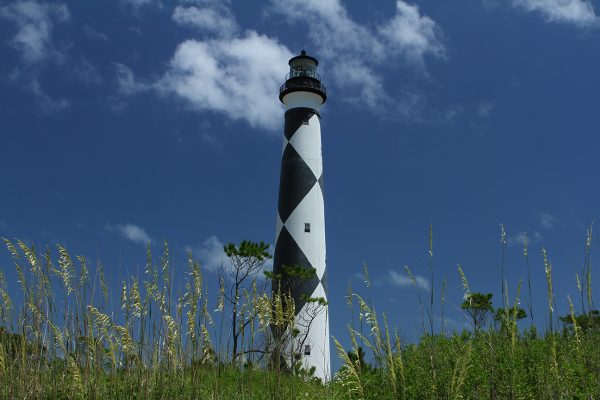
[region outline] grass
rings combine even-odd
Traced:
[[[324,384],[301,370],[288,371],[271,367],[268,340],[271,324],[287,323],[282,300],[263,288],[254,280],[236,288],[235,304],[227,301],[227,280],[219,278],[219,289],[211,302],[202,269],[190,254],[182,288],[175,284],[167,243],[157,266],[148,248],[143,277],[131,277],[122,283],[119,295],[111,293],[101,265],[91,268],[83,256],[74,257],[62,246],[41,253],[23,242],[3,240],[13,260],[20,290],[18,302],[10,297],[4,273],[0,269],[0,398],[63,399],[429,399],[600,399],[600,315],[594,310],[591,282],[591,226],[586,241],[583,272],[576,277],[581,314],[577,315],[570,297],[570,314],[561,317],[557,315],[552,283],[552,265],[545,249],[542,256],[547,284],[548,326],[543,333],[534,328],[518,328],[519,292],[511,302],[505,292],[500,322],[476,329],[450,334],[436,334],[433,328],[433,317],[436,300],[433,295],[434,266],[432,229],[429,240],[429,266],[431,277],[431,296],[424,302],[418,297],[423,333],[418,343],[403,342],[387,322],[386,315],[377,315],[372,299],[366,299],[349,287],[346,298],[352,317],[347,330],[352,348],[346,349],[334,338],[335,348],[344,365],[331,381]],[[238,329],[240,351],[231,352],[226,341],[217,336],[232,335],[226,329]],[[473,292],[460,266],[458,270],[467,300]],[[445,277],[440,290],[439,309],[444,310]],[[233,304],[241,324],[230,326]],[[528,268],[527,287],[531,304],[531,280]],[[528,267],[529,255],[525,241],[524,254]],[[111,300],[120,299],[118,306],[111,307]],[[365,282],[370,286],[366,265]],[[355,316],[361,320],[357,330]],[[408,277],[415,278],[407,267]]]

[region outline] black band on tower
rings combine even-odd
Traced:
[[[282,157],[280,183],[279,199],[278,208],[280,218],[284,224],[291,214],[318,181],[310,168],[296,151],[292,145],[288,143],[285,149]]]
[[[300,107],[288,110],[285,114],[285,121],[284,134],[287,140],[291,140],[292,136],[296,133],[299,127],[303,124],[307,124],[311,117],[316,114],[320,117],[318,112],[311,108]]]
[[[302,267],[308,269],[314,268],[313,267],[303,252],[288,231],[284,225],[279,235],[275,248],[273,270],[275,274],[282,274],[282,285],[283,293],[290,293],[294,300],[296,316],[306,303],[306,299],[312,295],[317,287],[320,281],[315,272],[311,277],[304,279],[300,279],[294,276],[287,276],[283,267]]]

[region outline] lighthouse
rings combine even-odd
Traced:
[[[314,376],[327,381],[330,377],[330,357],[328,307],[324,301],[319,302],[315,299],[327,300],[327,281],[323,181],[322,150],[321,146],[320,109],[326,100],[326,90],[317,71],[318,61],[302,50],[301,54],[289,60],[290,71],[280,89],[279,98],[285,107],[285,119],[278,206],[273,272],[283,277],[282,282],[273,282],[273,292],[283,290],[293,298],[295,317],[294,324],[297,334],[287,346],[293,352],[292,356],[306,371],[314,367]],[[286,275],[286,267],[302,268],[310,272],[302,277]]]

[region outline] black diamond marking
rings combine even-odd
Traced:
[[[323,275],[320,280],[324,290],[326,298],[328,294],[327,283],[327,268],[326,268],[323,273]]]
[[[317,181],[315,176],[310,168],[296,151],[291,144],[287,144],[282,157],[279,196],[278,209],[281,220],[285,223],[293,211],[310,191]]]
[[[318,180],[322,194],[324,193],[324,186],[323,179],[323,175],[321,172],[321,175]]]
[[[275,248],[275,253],[273,267],[273,272],[277,274],[282,273],[284,276],[282,283],[284,292],[290,291],[294,300],[295,308],[295,314],[297,315],[306,303],[306,298],[312,296],[319,283],[319,279],[315,272],[310,279],[301,279],[297,277],[289,277],[286,279],[284,272],[284,266],[294,267],[299,266],[307,268],[313,268],[306,256],[291,235],[285,226],[284,226],[279,234]]]
[[[292,137],[297,131],[303,123],[307,124],[311,117],[317,113],[316,110],[309,108],[295,108],[288,110],[285,114],[285,119],[284,134],[287,140],[291,140]]]

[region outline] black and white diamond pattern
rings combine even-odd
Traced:
[[[296,316],[300,313],[306,303],[303,297],[326,297],[325,231],[324,222],[322,159],[319,114],[312,108],[294,108],[287,111],[285,117],[284,145],[282,158],[274,264],[274,273],[283,273],[283,266],[302,266],[316,269],[316,277],[300,282],[286,282],[287,289],[291,290],[295,303]],[[305,232],[306,223],[310,224],[310,232]]]
[[[289,141],[292,137],[298,130],[303,124],[308,124],[309,120],[317,113],[314,109],[306,108],[294,108],[286,112],[285,116],[284,137]]]
[[[279,216],[284,223],[290,215],[312,188],[318,181],[309,167],[302,158],[296,151],[291,143],[288,143],[284,151],[282,158],[280,183],[279,204],[278,203]]]

